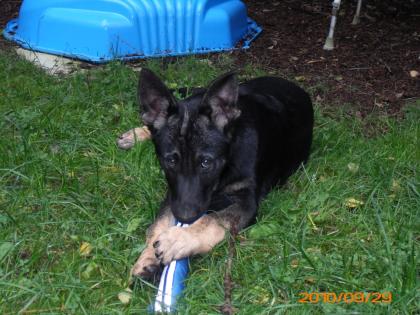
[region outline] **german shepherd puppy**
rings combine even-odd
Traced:
[[[143,121],[150,131],[157,155],[168,184],[168,191],[157,219],[147,231],[147,246],[132,269],[132,275],[150,279],[165,265],[176,259],[207,252],[224,239],[227,233],[235,233],[252,223],[255,218],[260,201],[275,185],[281,184],[308,159],[312,139],[313,121],[313,110],[310,98],[306,92],[291,82],[277,77],[262,77],[239,84],[234,73],[227,73],[217,78],[208,87],[178,102],[162,81],[151,70],[143,69],[140,75],[138,93]],[[174,227],[175,220],[192,224],[188,227]]]

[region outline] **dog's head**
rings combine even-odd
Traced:
[[[142,69],[140,76],[138,93],[143,121],[151,131],[157,154],[168,183],[169,195],[173,215],[182,222],[191,222],[207,211],[213,193],[217,188],[229,154],[230,135],[233,130],[235,120],[240,116],[240,111],[237,106],[238,94],[238,85],[236,77],[233,73],[224,74],[211,83],[206,92],[194,95],[178,102],[165,85],[154,73],[147,69]]]

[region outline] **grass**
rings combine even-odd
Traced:
[[[64,78],[50,77],[30,64],[9,54],[0,53],[0,314],[144,314],[156,291],[148,283],[137,282],[130,304],[123,305],[116,296],[128,286],[129,270],[144,246],[145,229],[152,221],[165,191],[165,184],[150,143],[141,143],[128,152],[117,149],[115,142],[117,135],[138,124],[136,97],[137,76],[129,67],[116,63]],[[363,122],[338,111],[332,114],[316,103],[316,123],[312,156],[306,167],[293,176],[285,187],[271,193],[261,206],[257,224],[240,233],[233,269],[234,282],[233,302],[239,314],[414,314],[420,309],[418,273],[419,268],[420,152],[420,112],[417,106],[407,107],[406,119],[399,121],[385,117],[371,117],[373,123],[386,132],[370,138],[365,135]],[[185,295],[179,306],[181,314],[215,314],[223,300],[223,276],[228,249],[225,242],[209,254],[192,259]],[[218,63],[189,57],[168,65],[156,59],[147,65],[161,74],[170,87],[202,86],[230,66],[230,59],[222,57]],[[392,303],[299,303],[303,292],[336,292],[392,292]],[[246,66],[245,76],[261,74],[250,66]],[[350,197],[362,202],[354,208],[347,204]],[[89,243],[89,250],[79,251],[83,243]]]

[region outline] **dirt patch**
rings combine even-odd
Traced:
[[[238,54],[237,61],[239,65],[252,61],[292,78],[314,88],[315,96],[319,102],[342,106],[350,104],[355,107],[357,113],[363,116],[373,111],[380,111],[391,115],[399,112],[403,104],[420,96],[420,77],[414,78],[410,76],[411,69],[420,72],[420,2],[382,0],[374,1],[364,1],[360,22],[356,27],[351,24],[357,1],[343,1],[340,10],[335,35],[336,50],[326,52],[322,49],[330,22],[331,2],[326,0],[300,1],[261,1],[244,0],[248,7],[249,15],[263,27],[264,31],[247,52]]]
[[[19,9],[21,4],[21,0],[2,0],[0,6],[0,33],[1,33],[9,20],[18,16]],[[3,34],[0,34],[0,50],[5,50],[10,48],[11,44],[7,41],[6,41],[2,35]]]
[[[320,103],[335,106],[349,106],[359,115],[364,116],[370,112],[377,111],[391,115],[399,114],[402,104],[420,97],[420,77],[414,78],[410,76],[410,71],[414,70],[420,72],[420,1],[374,0],[364,1],[360,23],[356,27],[351,24],[357,1],[343,1],[340,11],[335,36],[336,49],[330,52],[322,49],[329,25],[331,8],[330,1],[320,0],[305,1],[289,0],[279,1],[257,0],[244,0],[248,7],[249,15],[265,29],[248,51],[233,52],[237,66],[253,63],[261,65],[270,71],[295,79],[312,90],[315,99]],[[0,26],[2,29],[10,19],[17,16],[21,1],[3,0],[0,6]],[[0,38],[0,49],[6,49],[12,45]]]
[[[15,17],[17,17],[21,2],[20,0],[3,0],[2,3],[0,7],[0,27],[3,28],[9,20]]]

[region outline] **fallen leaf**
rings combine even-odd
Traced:
[[[315,282],[315,278],[311,277],[307,277],[305,280],[305,283],[312,284],[316,283]]]
[[[253,297],[251,300],[252,303],[257,304],[265,304],[269,302],[271,297],[270,293],[267,289],[262,287],[257,286],[252,289],[251,290],[251,296]]]
[[[79,250],[80,255],[85,257],[90,255],[91,252],[93,248],[91,244],[88,242],[83,242],[80,247]]]
[[[118,294],[118,298],[122,304],[128,304],[130,301],[132,297],[132,290],[130,288],[126,288],[126,289]]]
[[[295,79],[297,81],[301,81],[299,82],[304,81],[306,80],[306,77],[304,76],[296,76]]]
[[[419,72],[415,70],[411,70],[410,72],[410,76],[413,78],[415,78],[419,76],[420,74]]]
[[[83,156],[88,157],[94,157],[96,155],[95,152],[89,151],[85,151],[84,153],[83,151]]]
[[[347,167],[351,173],[357,173],[359,169],[359,165],[355,163],[351,162],[349,163],[348,163]]]
[[[365,203],[362,201],[358,200],[354,198],[347,198],[345,202],[346,207],[351,208],[356,208],[363,205]]]

